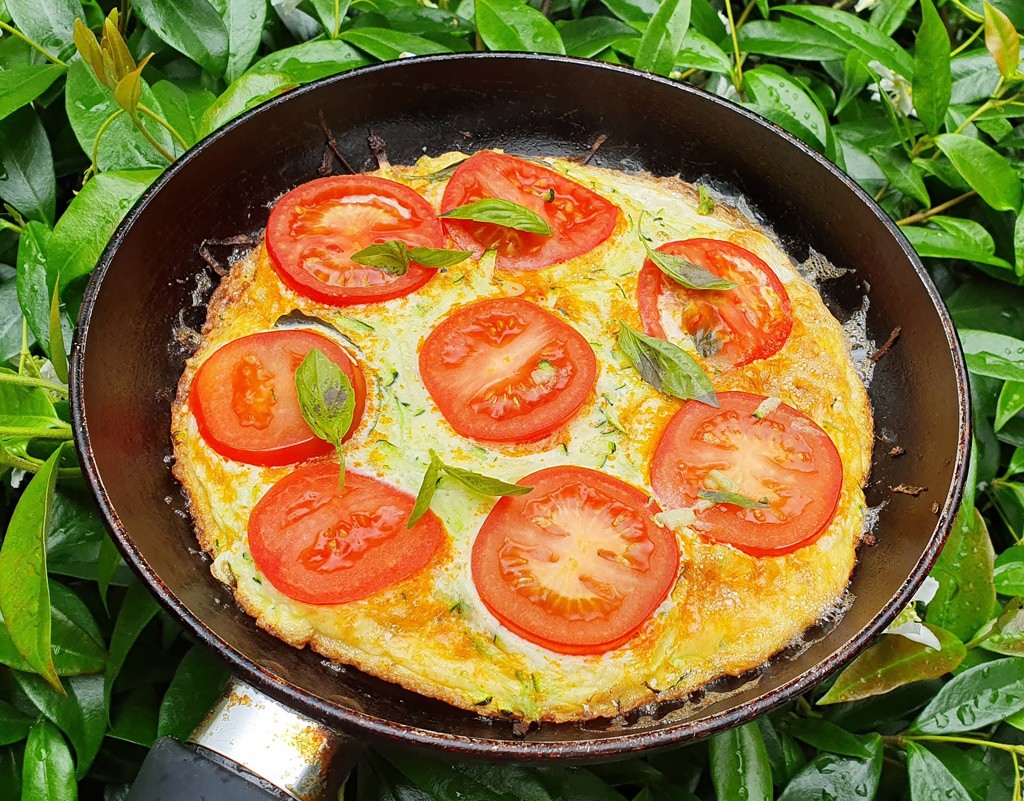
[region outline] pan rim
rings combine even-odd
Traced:
[[[570,57],[520,53],[455,53],[408,58],[366,66],[314,81],[263,103],[237,117],[186,151],[155,180],[129,211],[106,246],[90,278],[79,315],[71,356],[69,393],[74,439],[87,483],[96,498],[105,523],[123,557],[161,603],[197,640],[216,651],[234,673],[283,703],[314,718],[378,738],[477,757],[522,762],[558,759],[599,760],[667,747],[739,725],[780,706],[824,680],[855,657],[894,619],[929,573],[949,533],[965,490],[971,441],[970,419],[971,407],[964,356],[950,315],[916,252],[893,220],[848,176],[828,160],[778,126],[740,106],[701,89],[626,67]],[[606,732],[590,740],[553,740],[481,738],[432,730],[368,714],[330,702],[265,670],[230,645],[174,595],[132,542],[109,498],[94,458],[84,403],[84,371],[90,321],[107,271],[124,238],[153,198],[190,162],[219,139],[282,104],[310,92],[379,71],[415,68],[417,64],[477,60],[567,64],[577,68],[628,75],[633,80],[654,82],[722,107],[788,142],[840,181],[863,203],[896,240],[923,285],[942,326],[952,358],[958,398],[958,438],[950,485],[927,545],[913,572],[867,624],[825,659],[752,702],[710,715],[666,725]]]

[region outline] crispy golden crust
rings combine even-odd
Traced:
[[[559,163],[557,167],[612,197],[625,211],[611,240],[582,258],[535,273],[496,276],[484,259],[450,271],[410,297],[372,306],[339,309],[321,306],[291,292],[278,281],[261,245],[234,267],[213,294],[198,350],[185,367],[172,410],[175,474],[188,495],[199,542],[214,559],[214,574],[234,587],[236,600],[258,625],[296,648],[307,645],[326,657],[479,714],[559,722],[612,716],[652,701],[678,698],[719,675],[737,675],[760,665],[798,636],[840,598],[853,566],[863,521],[862,485],[869,469],[872,432],[867,396],[850,357],[843,331],[811,286],[798,277],[774,244],[737,212],[721,205],[707,218],[682,211],[697,204],[697,190],[675,178],[638,177]],[[415,355],[424,334],[454,307],[486,294],[516,294],[562,312],[594,343],[613,341],[618,319],[638,328],[635,270],[617,268],[637,262],[635,234],[638,223],[645,233],[665,241],[689,234],[725,237],[764,257],[785,282],[793,304],[794,332],[779,354],[713,378],[717,390],[745,390],[779,398],[813,417],[833,438],[844,460],[844,486],[835,520],[819,542],[785,557],[754,559],[728,546],[708,544],[687,530],[680,530],[681,575],[671,596],[631,641],[611,654],[581,658],[552,654],[503,630],[480,603],[466,565],[473,533],[491,503],[440,490],[434,506],[453,539],[423,572],[361,601],[339,607],[314,607],[294,602],[275,591],[249,559],[244,521],[263,492],[292,468],[256,468],[220,458],[202,442],[187,404],[195,369],[218,347],[246,333],[270,329],[280,315],[295,309],[329,321],[364,367],[371,386],[364,421],[345,452],[349,467],[378,475],[414,493],[422,472],[422,449],[440,447],[445,460],[514,480],[540,466],[569,462],[599,467],[647,490],[646,468],[659,435],[680,404],[653,391],[616,360],[611,348],[594,344],[602,363],[597,392],[572,425],[538,444],[493,447],[484,453],[452,432],[415,381]],[[443,166],[444,156],[415,168],[396,168],[390,173],[436,202],[444,185],[418,178]],[[383,388],[385,368],[401,375]],[[592,286],[612,288],[598,295]]]

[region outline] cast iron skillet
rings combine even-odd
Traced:
[[[968,451],[969,413],[964,364],[952,325],[921,263],[893,223],[849,178],[781,129],[726,101],[671,81],[605,64],[531,55],[479,54],[422,58],[366,68],[295,90],[250,112],[197,145],[162,176],[132,210],[105,251],[86,294],[73,355],[71,394],[77,444],[86,475],[125,558],[172,614],[200,641],[217,651],[237,674],[273,697],[336,728],[493,759],[604,758],[661,747],[735,726],[803,692],[847,662],[892,620],[927,573],[943,542],[962,494]],[[310,650],[298,651],[259,630],[210,574],[208,560],[199,554],[179,488],[170,475],[169,411],[186,352],[175,335],[180,326],[200,327],[211,273],[197,251],[202,241],[262,230],[275,197],[318,174],[326,143],[318,121],[321,112],[355,170],[375,168],[366,138],[371,129],[383,136],[391,163],[412,163],[419,155],[494,147],[518,154],[585,155],[599,134],[608,136],[592,162],[606,167],[722,182],[741,192],[766,218],[798,261],[813,248],[850,273],[825,285],[826,302],[841,321],[862,307],[866,293],[869,334],[881,344],[898,325],[903,333],[878,365],[870,389],[878,436],[866,499],[880,508],[875,545],[862,548],[850,589],[857,600],[838,623],[798,655],[774,660],[755,682],[724,681],[717,689],[738,689],[737,693],[695,711],[663,709],[642,721],[548,725],[517,737],[508,721],[486,720],[350,669],[334,673]],[[890,488],[901,484],[928,487],[919,497],[891,493]],[[894,442],[907,451],[900,459],[887,456]]]

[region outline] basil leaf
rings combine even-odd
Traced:
[[[453,266],[464,261],[473,254],[469,251],[452,250],[422,247],[415,247],[410,250],[410,256],[412,261],[425,267],[432,268],[439,268]]]
[[[694,399],[712,406],[718,407],[717,397],[710,379],[693,357],[678,347],[666,341],[641,334],[624,323],[620,323],[618,344],[645,381],[663,393],[685,400]]]
[[[735,492],[718,490],[699,490],[698,497],[704,500],[710,501],[716,504],[723,503],[730,504],[749,509],[766,508],[770,508],[770,503],[766,500],[755,500],[747,497]]]
[[[344,488],[344,458],[342,441],[352,424],[355,402],[353,388],[348,378],[340,368],[315,347],[306,356],[295,373],[295,381],[300,409],[304,418],[317,437],[332,442],[336,449],[339,462],[339,490]]]
[[[422,517],[428,509],[435,493],[441,477],[441,471],[440,462],[431,451],[431,460],[425,473],[416,497],[414,506],[407,524],[407,528],[411,529]]]
[[[536,213],[514,202],[497,198],[484,198],[450,210],[439,215],[441,218],[460,219],[493,224],[550,237],[553,232],[548,223]]]
[[[734,282],[724,279],[697,265],[681,257],[652,249],[645,240],[644,244],[648,257],[656,267],[675,282],[687,288],[697,290],[730,290],[738,286]]]
[[[448,267],[462,262],[472,254],[468,251],[450,250],[417,246],[411,249],[401,240],[390,240],[386,242],[374,244],[362,249],[351,255],[351,259],[357,263],[375,268],[394,276],[401,276],[407,272],[411,262],[430,268]]]
[[[711,196],[708,189],[702,185],[698,185],[698,202],[697,213],[704,216],[712,214],[715,208],[715,201]]]

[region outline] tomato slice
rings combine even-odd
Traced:
[[[285,465],[333,452],[333,446],[316,436],[302,417],[294,381],[294,372],[311,349],[316,348],[342,369],[352,384],[355,394],[355,407],[348,437],[357,429],[364,409],[366,386],[362,371],[336,342],[312,331],[300,329],[281,329],[246,336],[228,343],[217,350],[201,365],[193,380],[189,397],[189,406],[195,416],[201,437],[218,453],[233,460],[264,466]]]
[[[273,485],[251,512],[248,525],[248,540],[253,561],[275,588],[294,600],[311,604],[340,604],[358,600],[411,577],[427,565],[444,542],[445,531],[437,516],[428,511],[410,530],[406,526],[415,498],[377,479],[346,470],[344,491],[338,491],[338,464],[329,461],[303,465]]]
[[[606,240],[615,228],[619,215],[618,208],[600,195],[560,174],[529,161],[489,151],[482,151],[459,164],[446,187],[442,202],[442,210],[447,211],[483,198],[498,198],[514,202],[536,212],[549,224],[554,233],[549,237],[487,223],[444,218],[446,228],[459,247],[479,254],[488,249],[497,249],[496,267],[507,270],[537,270],[588,252]]]
[[[468,304],[443,321],[425,338],[418,361],[422,380],[442,414],[459,434],[477,439],[504,442],[533,441],[548,434],[572,418],[591,393],[596,380],[597,362],[591,346],[575,329],[538,305],[516,298],[492,298]]]
[[[505,627],[528,640],[556,652],[570,654],[597,654],[616,648],[629,640],[667,596],[675,582],[679,565],[679,548],[674,534],[652,522],[658,507],[644,492],[614,477],[582,467],[562,466],[539,470],[518,482],[534,489],[527,495],[501,498],[482,525],[472,550],[472,577],[483,602]]]
[[[742,392],[719,392],[717,409],[695,401],[688,402],[670,421],[655,450],[650,481],[654,495],[665,508],[697,507],[696,528],[710,540],[730,544],[753,556],[783,555],[812,543],[823,533],[834,516],[841,493],[843,474],[841,458],[829,435],[803,413],[783,403],[760,419],[754,416],[765,397]],[[753,501],[768,501],[769,508],[746,508],[730,503],[718,503],[706,508],[698,503],[700,490],[731,490]]]
[[[650,259],[646,260],[638,278],[638,305],[644,329],[648,335],[671,341],[663,325],[663,319],[670,318],[687,334],[693,337],[698,353],[709,363],[722,369],[740,366],[772,355],[783,347],[792,329],[791,304],[786,290],[770,267],[752,252],[729,242],[710,239],[691,239],[666,243],[659,247],[659,251],[684,258],[718,276],[738,284],[731,290],[693,290],[686,288],[664,275]]]
[[[267,226],[266,245],[269,256],[283,281],[296,291],[315,300],[332,305],[346,305],[378,302],[405,295],[424,285],[438,271],[412,263],[405,275],[397,276],[351,261],[352,254],[372,244],[398,239],[411,247],[443,248],[443,231],[432,207],[423,197],[404,185],[384,179],[360,175],[319,178],[301,185],[280,198],[271,212]]]

